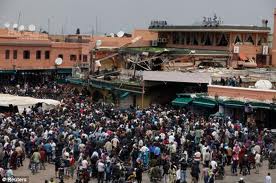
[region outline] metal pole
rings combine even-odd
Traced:
[[[90,57],[89,70],[89,75],[92,74],[93,70],[93,63],[92,65],[93,61],[93,50],[91,50],[90,53]]]
[[[141,105],[143,106],[141,106],[143,110],[144,106],[144,96],[145,90],[144,86],[145,88],[144,84],[144,80],[142,78],[142,98]]]
[[[48,35],[50,35],[50,18],[48,18]]]

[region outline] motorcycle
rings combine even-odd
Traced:
[[[275,169],[276,167],[276,160],[269,160],[268,165],[268,169]]]
[[[225,172],[223,164],[220,163],[217,168],[215,176],[216,180],[223,180]]]

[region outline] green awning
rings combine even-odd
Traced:
[[[200,97],[199,98],[195,98],[194,102],[193,100],[193,105],[202,107],[213,108],[217,105],[217,101],[216,101],[212,99]]]
[[[174,106],[178,106],[183,107],[187,106],[193,99],[189,97],[185,98],[177,98],[172,101],[172,105]]]
[[[63,84],[67,83],[66,79],[57,79],[56,81],[58,82],[56,83]]]
[[[0,70],[0,74],[16,74],[16,71],[14,70]]]
[[[130,93],[129,92],[125,92],[120,95],[120,99],[123,99],[127,97]]]
[[[62,74],[71,74],[72,73],[72,69],[59,69],[58,68],[57,73]]]
[[[257,109],[271,109],[271,104],[259,102],[250,102],[250,106],[252,106],[252,108]]]
[[[85,83],[81,80],[79,79],[78,79],[66,79],[66,83],[67,82],[74,84],[81,85]]]
[[[236,100],[225,100],[227,101],[223,101],[222,104],[227,107],[234,108],[244,108],[245,106],[245,102],[240,101]]]

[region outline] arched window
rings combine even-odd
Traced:
[[[267,43],[267,41],[265,37],[261,36],[258,40],[258,43],[256,44],[261,45],[264,43]]]
[[[185,33],[181,33],[181,44],[184,45],[185,45],[185,38],[186,34]]]
[[[216,34],[215,33],[215,37],[216,45],[219,46],[220,40],[222,36],[222,34],[220,33]]]
[[[201,40],[200,38],[201,45],[205,45],[205,39],[206,41],[205,34],[203,33],[201,33]]]
[[[243,42],[242,41],[240,37],[240,35],[237,35],[235,39],[235,43],[234,41],[235,44],[239,43]]]
[[[262,36],[261,38],[259,38],[257,45],[260,45],[258,46],[262,45],[263,41],[263,40]]]
[[[212,41],[209,34],[207,34],[206,37],[205,46],[211,46],[212,45]]]
[[[186,45],[190,45],[191,40],[190,33],[186,33]]]
[[[198,45],[198,42],[196,37],[195,36],[193,43],[193,45]]]
[[[198,37],[197,33],[193,33],[193,39],[192,44],[194,45],[198,45],[198,39],[197,41]]]
[[[177,33],[174,32],[172,36],[173,42],[173,44],[177,44],[177,36],[178,38]]]
[[[227,46],[228,45],[228,41],[225,34],[223,34],[219,42],[218,46]]]
[[[251,43],[253,44],[251,45],[254,45],[254,41],[253,40],[252,35],[248,35],[248,38],[247,36],[246,42]]]

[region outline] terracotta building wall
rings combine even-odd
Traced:
[[[62,65],[58,66],[58,68],[70,68],[74,67],[78,63],[87,63],[90,58],[88,45],[84,45],[71,43],[53,43],[46,46],[13,46],[15,45],[9,46],[0,46],[0,70],[13,70],[15,69],[20,70],[43,69],[51,69],[55,68],[55,60],[59,55],[63,55],[63,61]],[[24,59],[23,54],[24,50],[30,50],[30,59]],[[36,52],[41,50],[41,58],[39,59],[36,58]],[[48,59],[45,58],[45,51],[50,51],[50,58]],[[17,50],[17,59],[13,58],[13,50]],[[10,51],[9,59],[6,59],[6,50]],[[75,55],[76,60],[71,60],[69,55]],[[86,55],[86,62],[84,59],[84,55]]]
[[[0,69],[3,70],[25,69],[35,69],[33,68],[40,69],[47,68],[51,66],[51,56],[50,59],[45,59],[45,51],[51,51],[51,47],[38,47],[40,48],[35,47],[23,46],[25,47],[13,46],[1,46],[0,49]],[[24,50],[29,50],[30,52],[30,59],[25,59],[23,58],[23,54]],[[40,50],[41,52],[41,59],[36,59],[36,51],[37,51]],[[10,58],[6,60],[6,50],[10,50]],[[13,51],[16,50],[17,52],[17,59],[13,59]]]
[[[256,60],[256,55],[259,54],[263,53],[262,52],[262,48],[261,46],[249,45],[242,45],[238,46],[240,47],[240,53],[246,54],[245,55],[249,58],[253,58],[253,56]],[[233,48],[234,50],[234,45]]]
[[[273,42],[272,57],[272,64],[275,68],[276,66],[276,9],[275,7],[274,14],[274,27]]]
[[[146,41],[157,40],[158,38],[158,33],[156,32],[151,31],[147,30],[137,30],[139,29],[135,30],[134,31],[132,35],[132,37],[137,37],[141,36],[144,41]]]
[[[219,95],[217,96],[222,96],[236,98],[242,98],[249,99],[266,101],[267,100],[272,101],[273,98],[276,97],[276,91],[274,90],[264,90],[245,88],[233,87],[219,86],[209,85],[208,88],[208,95],[212,96]]]

